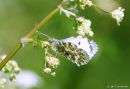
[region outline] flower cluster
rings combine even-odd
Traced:
[[[41,41],[41,45],[45,50],[45,68],[43,70],[45,74],[49,74],[53,76],[55,76],[56,72],[55,74],[55,69],[57,68],[60,63],[59,59],[58,59],[52,55],[49,51],[49,48],[51,44],[47,41]]]
[[[77,28],[76,26],[77,30],[77,33],[82,36],[87,36],[85,35],[93,36],[94,33],[93,32],[91,29],[91,21],[87,19],[83,18],[85,17],[79,16],[78,16],[74,13],[68,10],[66,10],[61,7],[59,7],[61,12],[65,13],[65,14],[68,18],[73,17],[75,18],[73,19],[75,19],[77,23]]]
[[[1,72],[2,74],[1,76],[2,78],[0,80],[0,84],[3,88],[4,86],[4,84],[6,81],[8,79],[11,81],[15,81],[16,77],[20,72],[21,70],[16,61],[12,60],[8,61],[8,63],[2,68]],[[6,55],[2,55],[1,57],[0,55],[0,61],[4,60],[6,57]],[[4,75],[6,75],[6,78],[2,77],[3,74]],[[7,78],[7,77],[8,77],[8,78]]]
[[[121,24],[119,23],[123,20],[124,14],[124,12],[122,11],[126,10],[121,8],[123,7],[119,7],[119,8],[111,12],[112,16],[116,21],[119,26]]]
[[[9,75],[9,79],[12,81],[14,81],[16,77],[17,73],[18,75],[21,70],[16,61],[12,60],[9,60],[11,61],[7,61],[9,62],[3,67],[1,71],[4,72],[4,73]],[[4,60],[3,58],[2,60]],[[5,55],[5,57],[6,57],[6,56]]]
[[[16,62],[17,61],[11,60],[5,65],[5,66],[2,70],[4,73],[9,74],[9,79],[12,81],[14,81],[16,77],[17,73],[18,75],[20,71],[21,70]]]
[[[53,68],[57,68],[57,67],[60,63],[59,59],[56,58],[52,56],[46,56],[46,60],[49,66]]]
[[[77,20],[78,25],[77,28],[77,33],[82,36],[87,36],[85,35],[92,36],[93,36],[94,33],[92,32],[91,27],[91,21],[86,19],[82,17],[78,17]]]
[[[1,72],[0,73],[0,89],[35,89],[41,87],[41,86],[44,82],[43,83],[42,79],[38,74],[31,70],[25,70],[23,68],[17,76],[15,80],[15,82],[13,82],[7,79],[8,76],[5,74]]]

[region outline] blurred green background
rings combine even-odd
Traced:
[[[77,66],[61,56],[59,57],[61,61],[61,65],[58,67],[56,77],[46,76],[48,75],[43,74],[44,58],[44,50],[40,48],[33,48],[32,45],[28,45],[20,50],[13,58],[13,59],[17,60],[21,68],[26,69],[32,70],[39,74],[42,78],[43,82],[42,86],[38,88],[33,89],[108,89],[108,86],[128,86],[128,88],[126,89],[130,89],[130,38],[129,40],[130,34],[130,24],[129,26],[130,20],[130,0],[94,0],[98,5],[107,10],[116,9],[117,6],[120,5],[125,9],[125,16],[123,21],[120,26],[117,26],[115,21],[108,15],[94,8],[88,8],[80,14],[88,18],[92,21],[92,27],[95,34],[92,39],[99,45],[99,51],[95,57],[86,65],[81,67],[77,67]],[[0,0],[0,49],[3,54],[8,53],[15,45],[20,38],[24,36],[43,18],[50,12],[60,4],[60,0]],[[61,39],[72,36],[76,33],[72,28],[74,24],[63,15],[59,15],[59,12],[40,30],[44,33],[56,38]]]

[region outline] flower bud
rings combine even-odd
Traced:
[[[50,68],[46,68],[43,70],[45,74],[50,74],[52,70]]]
[[[22,70],[18,67],[15,67],[14,70],[15,73],[18,74],[20,74],[18,73]]]
[[[56,72],[52,72],[51,74],[52,76],[56,76]]]

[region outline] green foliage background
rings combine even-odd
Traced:
[[[125,16],[123,21],[121,24],[121,26],[117,26],[115,20],[114,20],[108,15],[104,13],[97,11],[93,8],[89,8],[85,10],[82,14],[83,14],[88,18],[92,20],[92,27],[95,34],[93,40],[96,41],[100,48],[98,53],[87,65],[80,67],[78,67],[67,60],[64,57],[60,56],[61,64],[57,70],[57,74],[56,77],[53,77],[45,75],[42,73],[44,62],[44,50],[40,48],[33,48],[32,45],[28,45],[24,48],[23,48],[17,53],[13,59],[17,60],[21,68],[26,69],[32,70],[38,73],[42,78],[44,82],[43,81],[43,86],[39,88],[34,88],[37,89],[107,89],[108,86],[116,85],[119,86],[121,85],[130,87],[130,38],[129,40],[130,34],[130,6],[129,8],[130,1],[128,0],[118,0],[126,10],[125,11]],[[52,11],[59,4],[60,0],[0,0],[0,42],[1,54],[9,52],[15,45],[20,38],[24,36],[43,18],[48,15],[48,13]],[[72,29],[73,25],[72,21],[68,20],[64,15],[59,15],[59,13],[58,13],[40,30],[44,33],[56,38],[61,39],[71,36],[75,34],[75,31]],[[103,3],[106,4],[108,3]]]

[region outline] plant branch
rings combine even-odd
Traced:
[[[47,20],[49,20],[61,9],[57,7],[56,9],[55,9],[47,16],[39,23],[24,37],[32,38],[35,34],[36,32],[37,31],[49,21]],[[4,67],[7,62],[19,51],[22,46],[22,45],[21,41],[19,41],[14,48],[10,51],[5,59],[0,62],[0,70]],[[61,5],[62,7],[64,3],[61,3]]]

